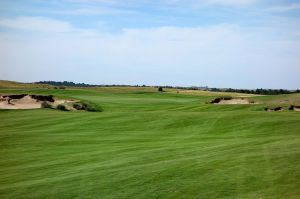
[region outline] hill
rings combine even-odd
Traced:
[[[0,80],[0,87],[1,89],[6,88],[52,88],[52,86],[45,84],[29,83],[24,83],[12,81],[4,80]]]

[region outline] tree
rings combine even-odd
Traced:
[[[159,92],[163,92],[163,88],[161,87],[159,87],[158,90]]]

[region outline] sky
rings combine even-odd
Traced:
[[[93,84],[167,85],[176,86],[204,86],[224,88],[271,88],[300,89],[300,1],[290,0],[13,0],[0,0],[0,79],[27,82],[43,81],[44,80],[81,82]]]

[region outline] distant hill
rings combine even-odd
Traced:
[[[206,87],[198,87],[194,86],[188,87],[165,86],[152,86],[157,88],[159,87],[173,89],[189,90],[204,91],[220,92],[241,93],[249,94],[264,95],[276,95],[285,94],[300,93],[300,90],[290,91],[291,90],[281,89],[261,89],[263,88],[257,89],[242,89],[222,88],[209,88],[205,86]],[[59,82],[55,81],[39,81],[38,84],[45,84],[54,86],[79,87],[148,87],[150,86],[142,85],[98,85],[81,83],[77,83],[66,81]]]
[[[186,90],[191,92],[194,91],[208,91],[216,93],[237,93],[257,95],[274,95],[287,94],[300,93],[300,90],[293,90],[293,91],[285,89],[244,89],[221,88],[196,87],[196,86],[187,87],[169,86],[157,86],[135,85],[115,85],[117,84],[109,85],[101,85],[81,83],[76,83],[68,81],[42,81],[31,83],[22,83],[13,81],[1,80],[0,81],[0,88],[56,88],[54,89],[59,88],[63,89],[66,87],[82,87],[80,88],[89,87],[131,87],[135,88],[140,87],[147,87],[156,88],[161,87],[165,89],[182,90],[180,91]]]
[[[54,87],[47,84],[30,83],[24,83],[13,81],[4,80],[0,80],[0,88],[50,88]]]

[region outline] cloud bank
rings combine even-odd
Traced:
[[[298,73],[300,74],[299,66],[300,60],[298,53],[300,49],[300,41],[295,42],[293,38],[296,37],[293,32],[285,31],[286,36],[280,38],[276,35],[281,32],[280,27],[260,29],[246,29],[237,25],[223,24],[201,27],[180,27],[134,28],[123,29],[120,33],[110,33],[93,30],[85,30],[77,29],[67,22],[39,17],[23,17],[12,20],[4,19],[0,20],[0,26],[20,30],[13,33],[0,32],[0,48],[1,72],[0,79],[15,79],[23,81],[54,80],[67,80],[81,82],[111,84],[187,85],[206,85],[220,87],[228,87],[255,88],[259,87],[272,88],[296,88],[299,83]]]
[[[136,84],[159,85],[176,85],[180,86],[205,85],[213,87],[256,88],[288,88],[293,89],[300,88],[300,80],[298,76],[300,72],[300,40],[299,5],[293,1],[247,0],[243,1],[231,0],[209,0],[185,1],[179,0],[143,1],[131,0],[127,1],[109,0],[65,0],[43,1],[28,0],[27,2],[3,0],[0,5],[0,79],[6,79],[29,82],[43,80],[64,80],[97,84]]]

